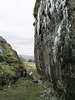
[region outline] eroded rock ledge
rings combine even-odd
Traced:
[[[38,72],[43,75],[47,78],[53,83],[54,87],[56,90],[59,96],[58,95],[58,100],[75,100],[75,0],[36,0],[36,3],[34,9],[35,24],[34,22],[35,28],[35,60]]]

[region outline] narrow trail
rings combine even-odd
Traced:
[[[54,92],[52,84],[46,80],[44,79],[46,78],[42,77],[38,74],[34,63],[31,63],[25,62],[25,66],[27,71],[27,77],[20,78],[12,87],[10,83],[9,86],[5,86],[4,89],[0,91],[0,100],[57,100],[56,97],[55,93]]]

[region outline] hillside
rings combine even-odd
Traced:
[[[30,59],[32,59],[34,62],[34,56],[30,56],[24,55],[19,55],[19,57],[24,58],[26,62],[27,61]]]
[[[11,48],[13,47],[10,46],[10,44],[8,44],[6,40],[0,36],[0,87],[5,85],[8,84],[8,85],[15,82],[19,77],[21,77],[26,76],[26,72],[25,68],[22,63],[18,55],[17,56],[17,52]]]

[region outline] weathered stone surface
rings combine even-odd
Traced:
[[[38,72],[43,75],[50,80],[53,84],[55,89],[56,89],[59,96],[58,97],[59,100],[75,100],[75,0],[40,0],[36,0],[36,4],[34,10],[35,19],[35,60]],[[36,6],[37,4],[40,6]],[[37,11],[37,15],[36,13]]]
[[[26,75],[25,65],[24,67],[20,59],[17,54],[17,52],[13,50],[11,46],[9,45],[5,39],[0,36],[0,86],[1,86],[15,82],[19,77],[27,76]]]

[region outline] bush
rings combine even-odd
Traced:
[[[29,59],[28,62],[33,62],[33,60],[31,59]]]

